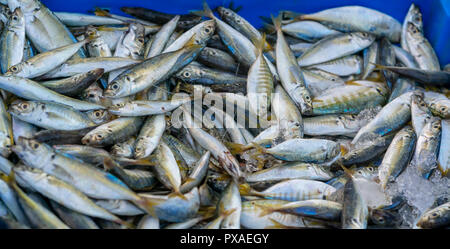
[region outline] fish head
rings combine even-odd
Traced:
[[[48,165],[55,153],[51,147],[34,139],[22,137],[19,137],[16,142],[16,144],[12,147],[12,151],[22,160],[28,165],[34,167],[38,168],[42,168]]]
[[[409,18],[410,16],[409,21],[410,21],[422,32],[423,27],[422,16],[422,15],[418,6],[413,3],[413,5],[412,3],[408,12]]]
[[[109,135],[107,129],[94,129],[83,137],[81,140],[82,144],[89,145],[101,145],[104,140]]]
[[[412,37],[419,38],[423,37],[422,36],[422,34],[419,28],[412,22],[408,22],[407,27],[407,34]]]
[[[448,100],[440,100],[430,104],[430,108],[432,113],[443,118],[450,118],[450,108],[449,110],[450,105],[450,101]]]
[[[10,10],[14,10],[17,8],[21,8],[22,12],[26,15],[33,15],[34,12],[38,12],[42,7],[42,3],[40,1],[32,0],[9,0],[8,3]]]
[[[130,74],[126,73],[120,75],[109,84],[103,94],[106,97],[116,98],[128,96],[131,91],[131,87],[135,82],[136,81],[135,77]]]
[[[192,79],[198,78],[200,77],[202,73],[201,71],[202,71],[200,67],[198,67],[191,65],[187,65],[189,66],[184,67],[181,71],[176,74],[177,77],[183,80],[188,81]]]
[[[306,88],[302,87],[303,88],[298,88],[294,93],[296,101],[296,103],[298,103],[302,114],[308,114],[312,113],[312,111],[313,105],[311,96],[309,92]]]
[[[35,102],[31,101],[19,100],[15,100],[10,106],[8,110],[12,115],[17,116],[27,116],[32,115],[37,108],[38,108],[38,104]]]
[[[359,122],[357,115],[351,114],[347,115],[340,115],[338,116],[338,120],[337,122],[347,129],[357,129],[360,127]]]
[[[446,209],[450,208],[450,206],[448,205],[443,205],[427,212],[421,217],[417,223],[417,226],[423,228],[432,228],[441,223],[443,218],[442,218],[444,213],[450,211],[448,210],[444,210],[446,207]]]
[[[7,76],[12,75],[16,75],[22,73],[29,73],[29,71],[27,65],[28,65],[26,61],[24,61],[10,67],[4,75]]]
[[[367,167],[361,167],[354,170],[353,176],[356,177],[361,177],[371,181],[377,181],[378,177],[378,169],[375,167],[369,166]]]
[[[101,103],[101,99],[103,95],[103,90],[99,87],[97,83],[93,83],[92,85],[82,91],[81,95],[81,99],[86,100],[90,102],[97,103]]]
[[[94,122],[96,124],[101,124],[111,120],[111,115],[107,110],[103,109],[98,109],[100,110],[96,110],[88,111],[87,114],[90,120]]]
[[[356,43],[362,46],[368,46],[374,42],[376,37],[374,35],[364,32],[355,32],[351,33],[351,39]]]
[[[23,26],[25,22],[24,15],[21,9],[22,8],[16,8],[12,13],[10,17],[9,22],[10,27],[16,28],[23,27]]]
[[[203,43],[207,40],[214,34],[216,26],[214,20],[208,20],[201,23],[203,24],[203,25],[200,30],[200,35],[199,33],[198,37],[202,42]]]
[[[399,226],[402,221],[400,214],[388,210],[378,209],[372,209],[371,212],[370,218],[373,223],[380,226],[391,227]]]

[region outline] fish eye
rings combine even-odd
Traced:
[[[100,139],[103,137],[101,134],[97,134],[96,137]]]
[[[13,66],[9,69],[13,72],[17,72],[18,71],[18,67],[17,66]]]
[[[184,77],[189,77],[192,75],[187,71],[186,70],[183,74]]]
[[[378,217],[378,222],[380,223],[384,223],[384,218],[380,217],[379,219]]]
[[[241,20],[239,19],[236,20],[237,23],[241,23]]]
[[[375,171],[374,170],[374,168],[372,167],[368,167],[368,170],[371,172]]]
[[[442,108],[439,110],[444,111],[446,110],[446,107],[440,107]]]
[[[306,100],[310,100],[310,97],[308,96],[305,97]]]
[[[144,43],[144,38],[140,37],[142,38],[138,38],[138,42],[143,43]]]
[[[91,93],[91,94],[88,95],[89,98],[94,98],[95,96],[95,95]]]
[[[16,20],[17,22],[18,18],[17,16],[13,16],[12,18],[15,22]]]
[[[35,149],[39,148],[39,144],[37,143],[32,143],[32,148]]]
[[[439,214],[436,212],[435,212],[430,215],[433,217],[437,217]]]
[[[229,11],[225,11],[224,13],[225,15],[229,15],[231,13]]]
[[[434,125],[433,127],[434,129],[438,129],[440,127],[438,125]]]
[[[26,109],[30,106],[26,103],[24,103],[20,106],[24,109]]]
[[[211,31],[209,28],[205,28],[205,32],[208,33]]]
[[[98,111],[96,111],[95,114],[96,117],[100,117],[101,115],[102,114]]]
[[[126,76],[126,78],[124,78],[128,81],[132,81],[131,80],[130,76]]]
[[[113,84],[111,87],[112,89],[116,90],[120,87],[116,84]]]

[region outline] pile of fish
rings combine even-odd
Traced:
[[[106,9],[95,9],[93,14],[53,12],[37,0],[1,0],[0,16],[2,28],[0,42],[0,154],[0,228],[67,228],[80,229],[137,228],[141,229],[298,228],[445,228],[450,226],[450,102],[449,98],[450,66],[441,67],[437,55],[424,34],[420,9],[412,4],[402,24],[386,14],[361,6],[343,6],[308,14],[281,10],[277,17],[262,17],[265,26],[257,30],[231,6],[211,9],[205,2],[203,9],[176,15],[138,7],[123,7],[122,11],[133,17],[112,14]]]

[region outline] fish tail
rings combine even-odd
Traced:
[[[180,191],[181,190],[176,190],[176,191],[168,195],[170,197],[178,197],[184,200],[188,200],[187,199]]]
[[[273,224],[272,226],[266,227],[264,228],[267,229],[284,229],[291,228],[285,225],[280,223],[272,218],[269,218],[269,219]]]
[[[263,23],[263,28],[266,33],[271,34],[275,33],[276,31],[275,26],[272,24],[267,23]]]
[[[208,219],[214,216],[216,212],[216,206],[209,206],[207,207],[203,207],[198,211],[199,215],[203,217],[204,219]]]
[[[262,217],[268,215],[272,213],[277,210],[274,208],[273,208],[259,204],[255,203],[257,204],[253,204],[263,210],[259,213],[259,217]]]
[[[224,210],[221,215],[224,219],[225,218],[232,214],[232,213],[236,211],[236,208],[235,208],[228,210]]]
[[[338,163],[341,168],[342,168],[346,175],[350,176],[348,177],[353,177],[353,172],[349,169],[345,167],[342,163],[343,162],[338,161],[337,163]]]
[[[110,13],[106,10],[102,9],[98,7],[96,7],[94,11],[94,13],[96,16],[111,17]]]
[[[262,37],[258,42],[257,40],[257,44],[255,44],[258,49],[260,55],[261,54],[264,52],[264,51],[266,47],[266,34],[264,33],[263,32]]]
[[[281,15],[277,16],[276,18],[272,15],[271,14],[271,18],[274,25],[275,30],[277,31],[281,30]]]
[[[197,11],[191,11],[191,13],[198,16],[214,18],[214,14],[210,7],[209,6],[205,0],[203,3],[203,10]]]
[[[13,169],[12,168],[9,175],[7,175],[0,171],[0,179],[1,179],[7,183],[10,186],[15,189],[19,188],[18,187],[15,178],[15,173]]]
[[[249,144],[250,145],[244,145],[237,143],[228,142],[224,142],[224,144],[230,151],[233,155],[240,154],[241,154],[246,151],[253,148],[253,145]]]
[[[135,225],[131,223],[118,218],[119,219],[115,220],[115,222],[124,226],[129,229],[135,229],[136,227]]]
[[[160,203],[151,199],[140,196],[140,198],[134,201],[133,201],[137,206],[141,208],[149,214],[153,216],[153,217],[157,217],[154,206]]]

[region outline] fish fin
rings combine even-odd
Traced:
[[[257,44],[255,44],[258,49],[260,55],[264,52],[266,45],[266,35],[267,34],[263,33],[261,38],[260,40],[255,43]]]
[[[272,24],[267,23],[263,23],[263,29],[266,33],[271,34],[275,33],[276,31],[275,26]]]
[[[201,207],[198,212],[198,214],[206,219],[210,218],[214,216],[216,212],[216,206],[208,206],[206,207]]]
[[[195,15],[205,17],[209,17],[213,19],[215,18],[214,14],[210,7],[208,5],[206,1],[204,1],[203,4],[203,10],[197,11],[190,11],[190,13]]]
[[[218,181],[225,181],[229,180],[231,176],[227,174],[220,174],[220,176],[216,178]]]
[[[345,84],[346,85],[363,86],[365,86],[361,84],[356,82],[357,81],[346,81]]]
[[[368,63],[371,64],[375,66],[374,70],[381,70],[388,69],[388,67],[383,65],[370,62]]]
[[[193,34],[186,44],[182,47],[185,48],[199,48],[203,46],[201,45],[196,43],[196,34]]]
[[[266,227],[266,229],[284,229],[291,228],[285,225],[280,223],[272,218],[269,218],[269,219],[273,224],[273,226]]]
[[[248,183],[244,183],[239,185],[239,190],[240,194],[244,196],[246,195],[250,195],[252,191],[252,190],[249,184]]]
[[[236,208],[234,208],[230,210],[226,210],[220,215],[224,218],[225,218],[232,214],[232,213],[236,211]]]
[[[197,180],[194,178],[189,177],[185,180],[184,184],[192,182]]]
[[[281,30],[281,17],[280,15],[275,18],[272,14],[271,17],[271,18],[274,25],[274,27],[276,31]]]
[[[188,200],[187,199],[180,191],[176,191],[168,195],[168,197],[178,197],[184,200]]]
[[[346,175],[352,178],[353,176],[353,172],[349,169],[345,167],[342,163],[343,162],[338,162],[339,165],[343,170]]]
[[[9,175],[7,175],[0,171],[0,179],[1,179],[7,183],[8,185],[12,186],[16,185],[15,180],[15,174],[13,169],[12,168]]]
[[[153,216],[153,217],[157,217],[154,206],[159,204],[160,202],[157,201],[143,196],[138,196],[141,197],[137,200],[132,202],[134,203],[139,207],[141,208],[149,214]]]
[[[103,161],[103,165],[104,169],[108,171],[118,167],[117,163],[113,160],[111,158],[106,157]]]
[[[241,154],[246,151],[254,147],[251,144],[247,145],[237,144],[239,143],[227,142],[225,140],[224,144],[230,151],[233,155],[240,154]]]
[[[271,24],[272,24],[272,19],[269,17],[263,16],[259,16],[259,20],[260,18],[264,23]]]
[[[275,210],[276,212],[276,209],[269,207],[259,204],[253,204],[263,210],[259,213],[259,217],[262,217],[270,214],[274,212]]]
[[[342,145],[340,145],[341,156],[343,156],[348,153],[348,151],[346,147]]]
[[[312,102],[321,103],[325,101],[319,99],[313,98]]]
[[[133,224],[128,222],[121,219],[117,219],[115,222],[119,224],[123,225],[127,228],[130,229],[134,229],[137,227]]]
[[[96,7],[94,11],[94,13],[96,16],[111,17],[110,13],[107,10],[99,8],[100,7]]]

